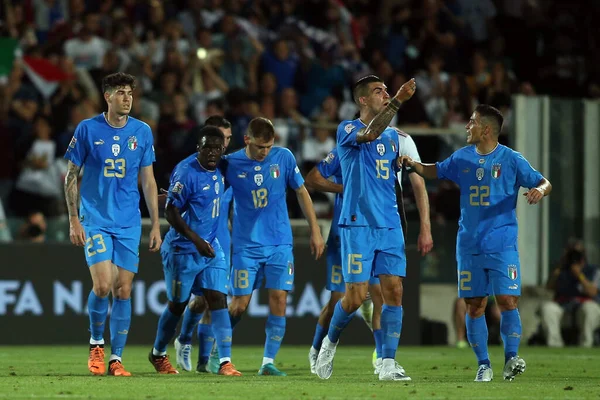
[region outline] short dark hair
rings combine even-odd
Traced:
[[[224,141],[224,136],[221,130],[218,128],[214,126],[205,126],[199,131],[198,138],[198,144],[202,146],[202,138],[206,138],[213,137],[219,138],[223,143]]]
[[[221,116],[214,115],[207,118],[204,124],[204,126],[212,126],[220,128],[229,129],[231,128],[231,123],[225,118]]]
[[[275,132],[274,127],[272,123],[269,119],[262,117],[256,117],[250,121],[247,130],[247,136],[255,138],[259,138],[263,140],[268,141],[272,140],[275,136]]]
[[[132,75],[122,72],[118,72],[105,76],[102,81],[102,89],[104,93],[111,91],[119,87],[130,86],[133,91],[136,86],[136,78]]]
[[[359,102],[359,98],[367,95],[367,89],[369,84],[375,82],[383,82],[382,79],[374,75],[368,75],[361,78],[354,84],[352,94],[353,92],[353,98],[356,104],[360,104]]]
[[[482,119],[485,119],[484,123],[491,124],[495,135],[498,136],[501,131],[503,123],[503,117],[501,112],[496,108],[490,105],[486,104],[479,104],[475,109]]]

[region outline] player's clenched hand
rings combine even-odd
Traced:
[[[325,244],[324,240],[319,229],[317,231],[312,233],[311,236],[310,240],[311,254],[315,256],[315,259],[319,259],[323,253],[324,252]]]
[[[198,251],[201,255],[205,257],[214,258],[215,256],[215,252],[213,248],[208,242],[203,239],[198,240],[194,243]]]
[[[74,217],[70,219],[70,239],[73,244],[77,246],[84,246],[86,241],[86,237],[85,232],[78,218]]]
[[[160,231],[160,227],[156,227],[151,229],[149,237],[149,249],[151,252],[155,252],[159,251],[161,246],[162,242]]]
[[[422,231],[419,233],[418,240],[418,251],[422,254],[420,255],[424,256],[427,254],[432,250],[433,246],[433,241],[432,237],[431,232],[426,230],[427,231]]]
[[[536,188],[531,189],[523,194],[527,199],[528,204],[532,204],[530,205],[536,204],[544,197],[544,193],[543,190],[536,187]]]
[[[399,156],[397,159],[397,164],[398,168],[402,168],[404,166],[411,168],[414,167],[414,166],[416,162],[409,157],[410,156],[402,155],[404,156]]]
[[[416,82],[414,78],[403,84],[394,97],[398,100],[402,102],[409,100],[414,94],[416,89]]]

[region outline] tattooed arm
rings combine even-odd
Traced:
[[[78,190],[78,179],[81,168],[69,160],[65,179],[64,188],[69,218],[70,228],[70,239],[72,243],[78,246],[84,246],[86,240],[84,231],[79,220],[78,211],[78,199],[79,195]]]
[[[391,100],[389,104],[380,112],[375,117],[369,124],[369,125],[358,133],[357,138],[358,143],[370,142],[375,140],[382,134],[398,111],[402,103],[410,99],[416,90],[416,83],[414,78],[401,86],[397,93]]]

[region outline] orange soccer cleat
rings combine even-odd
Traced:
[[[229,376],[243,376],[240,372],[236,370],[234,365],[230,362],[227,362],[224,364],[219,368],[218,375]]]
[[[169,360],[167,355],[161,356],[154,356],[151,350],[148,357],[150,361],[156,370],[160,374],[180,374],[172,365]]]
[[[104,358],[105,358],[104,348],[99,346],[90,347],[88,362],[88,370],[94,375],[104,375],[106,369],[105,364]]]
[[[123,376],[128,377],[132,375],[130,372],[126,371],[123,365],[122,365],[121,361],[117,360],[112,360],[114,361],[109,362],[109,370],[108,375],[117,376]]]

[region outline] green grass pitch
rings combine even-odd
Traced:
[[[537,347],[522,348],[520,354],[527,362],[527,371],[512,382],[502,381],[503,356],[501,347],[492,347],[490,351],[495,377],[492,383],[474,383],[476,362],[470,349],[460,350],[449,347],[400,347],[397,358],[412,378],[412,382],[381,382],[373,374],[371,363],[372,347],[348,347],[342,344],[338,347],[332,379],[324,381],[309,373],[307,357],[308,347],[283,346],[276,361],[279,368],[288,373],[289,377],[263,377],[255,375],[262,359],[262,347],[233,347],[233,357],[236,367],[243,373],[242,377],[222,377],[207,374],[185,373],[169,376],[158,376],[146,358],[151,346],[130,346],[125,349],[124,366],[135,375],[129,378],[95,377],[87,373],[87,347],[16,347],[0,346],[0,399],[218,399],[423,399],[600,399],[600,350],[571,348],[563,349],[552,349]]]

